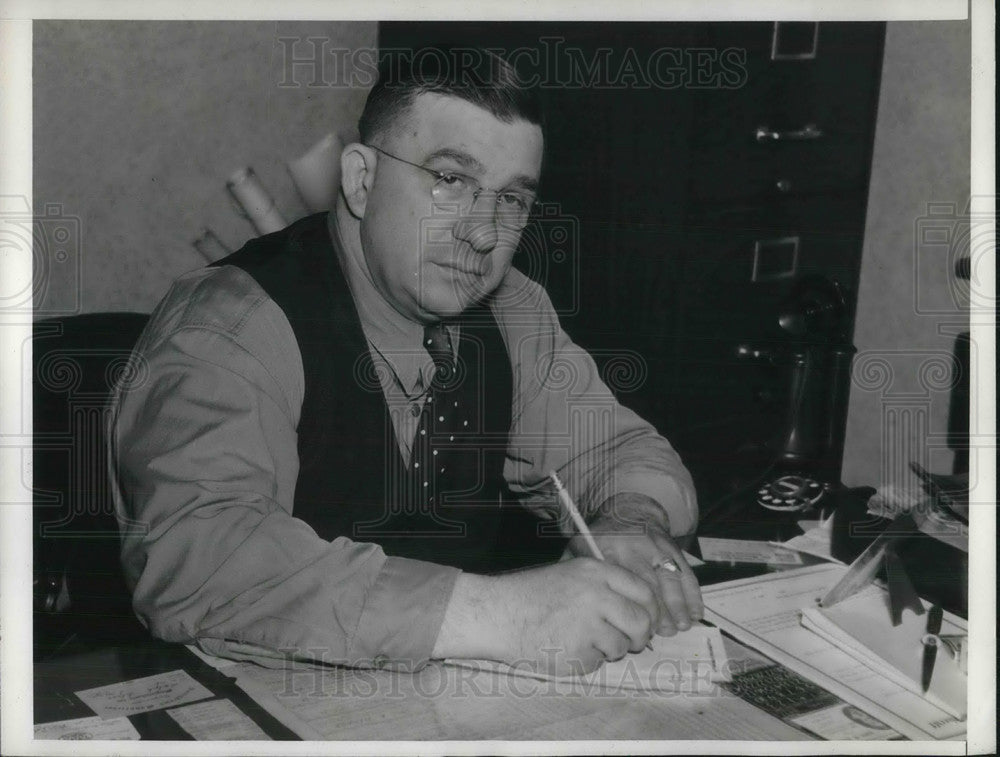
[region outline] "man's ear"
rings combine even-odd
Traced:
[[[348,208],[355,217],[360,218],[364,215],[369,193],[374,183],[376,162],[376,154],[371,148],[359,143],[352,143],[345,147],[341,155],[341,186]]]

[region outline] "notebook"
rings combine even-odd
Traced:
[[[903,610],[901,625],[894,627],[890,618],[888,593],[874,584],[829,608],[807,608],[802,611],[801,624],[836,646],[863,664],[911,691],[924,696],[931,703],[957,718],[964,719],[967,713],[967,678],[948,645],[939,646],[933,674],[928,691],[924,694],[921,687],[924,646],[921,640],[926,633],[927,613],[917,615],[909,610]],[[945,612],[940,633],[942,637],[959,637],[967,634],[967,623],[955,616]],[[925,610],[931,607],[925,602]]]

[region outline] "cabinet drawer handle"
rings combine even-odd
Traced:
[[[822,130],[814,124],[807,124],[800,129],[781,131],[773,130],[766,126],[758,126],[755,133],[756,141],[761,142],[792,141],[800,141],[815,140],[821,138],[823,134]]]

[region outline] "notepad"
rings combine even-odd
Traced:
[[[917,615],[908,609],[904,611],[900,625],[894,627],[891,623],[887,593],[876,586],[872,586],[828,608],[805,608],[802,613],[802,625],[825,639],[863,664],[903,687],[926,698],[931,703],[957,718],[964,719],[967,712],[967,679],[958,662],[951,659],[945,646],[939,649],[929,689],[924,695],[921,688],[921,673],[924,647],[921,640],[926,631],[927,614]],[[946,612],[940,636],[967,634],[967,624]]]
[[[599,687],[610,690],[627,689],[650,691],[674,691],[683,686],[698,682],[718,682],[731,680],[728,660],[720,631],[716,628],[703,625],[696,625],[671,637],[654,636],[649,649],[626,656],[585,675],[558,676],[534,672],[522,666],[511,666],[497,661],[448,659],[446,664],[483,670],[502,675],[510,675],[562,682],[585,684],[589,688]]]
[[[269,736],[248,716],[229,700],[219,699],[195,703],[167,710],[167,714],[187,732],[198,741],[220,740],[270,740]]]
[[[86,704],[98,715],[105,719],[133,715],[180,705],[213,697],[212,693],[182,669],[75,692],[78,698]]]
[[[699,545],[703,559],[710,562],[733,562],[788,565],[800,565],[804,562],[798,553],[770,543],[762,541],[716,538],[712,537],[699,537]]]
[[[86,717],[34,725],[34,739],[39,740],[51,739],[64,740],[80,740],[84,741],[101,740],[140,740],[141,736],[126,717],[107,719],[97,716]]]

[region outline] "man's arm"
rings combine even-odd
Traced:
[[[670,444],[637,414],[619,403],[600,377],[592,356],[573,342],[562,329],[545,291],[513,269],[497,294],[496,313],[507,344],[514,371],[514,421],[505,475],[514,490],[527,496],[529,505],[550,506],[553,500],[546,476],[556,469],[585,516],[595,516],[600,506],[618,493],[642,494],[659,504],[674,537],[694,532],[699,513],[691,476]],[[504,308],[505,300],[514,304]]]
[[[123,542],[123,561],[138,616],[156,636],[172,641],[196,641],[208,651],[233,656],[304,656],[356,666],[387,660],[406,667],[428,660],[459,570],[385,555],[378,546],[340,538],[328,543],[290,512],[298,469],[295,431],[303,389],[301,362],[293,333],[284,316],[244,272],[229,268],[187,276],[160,305],[138,347],[149,374],[142,384],[129,387],[117,397],[110,436],[116,505],[121,515],[137,522],[145,532],[129,532]]]
[[[688,627],[690,618],[701,618],[702,606],[697,583],[673,539],[693,532],[699,515],[691,477],[670,444],[632,411],[618,403],[599,375],[593,359],[563,332],[545,291],[516,272],[512,272],[499,292],[495,309],[505,334],[515,373],[515,415],[506,473],[513,489],[526,495],[525,503],[558,518],[567,534],[573,534],[572,525],[553,504],[547,472],[557,470],[589,523],[607,559],[632,570],[658,590],[662,634]],[[669,556],[682,568],[677,575],[652,567]],[[570,540],[572,554],[589,555],[581,539]],[[504,309],[504,299],[516,305]]]

